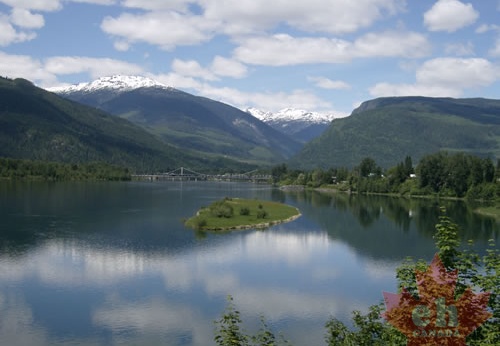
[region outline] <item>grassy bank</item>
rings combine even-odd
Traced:
[[[196,230],[213,230],[211,231],[255,228],[265,228],[275,224],[291,221],[297,218],[301,215],[297,208],[277,202],[259,200],[255,199],[227,198],[214,202],[207,207],[202,207],[196,214],[185,222],[185,225]]]

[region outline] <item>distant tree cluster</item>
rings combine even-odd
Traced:
[[[272,173],[275,182],[284,185],[302,185],[313,188],[331,185],[338,190],[362,193],[393,193],[403,195],[435,195],[450,197],[491,200],[500,198],[500,186],[495,182],[498,175],[498,169],[489,158],[481,158],[470,154],[440,152],[423,157],[415,168],[410,155],[395,166],[385,170],[378,166],[374,159],[368,157],[362,160],[359,165],[350,170],[346,168],[332,168],[325,170],[319,168],[311,171],[291,170],[284,164],[273,167]]]
[[[495,190],[492,184],[495,180],[496,170],[490,159],[483,159],[470,155],[459,153],[451,155],[442,152],[435,154],[426,156],[420,162],[417,168],[417,172],[419,177],[420,188],[429,189],[435,193],[459,197],[463,197],[470,192],[476,194],[482,190],[490,190],[492,198]]]
[[[65,180],[110,180],[115,181],[131,179],[131,174],[127,168],[116,166],[101,162],[96,162],[81,164],[76,163],[72,164],[55,162],[39,161],[26,160],[6,158],[0,158],[0,178],[7,179],[21,179],[44,180],[58,181]]]

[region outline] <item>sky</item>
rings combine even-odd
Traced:
[[[346,116],[362,102],[379,97],[417,95],[436,97],[469,97],[500,98],[500,0],[317,0],[0,0],[0,76],[12,78],[25,78],[44,88],[87,82],[106,76],[120,74],[145,76],[181,90],[227,103],[242,109],[253,107],[266,111],[275,112],[288,107],[331,113],[338,117]]]

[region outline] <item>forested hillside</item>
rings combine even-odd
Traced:
[[[101,161],[126,167],[135,172],[153,172],[177,168],[182,165],[195,169],[208,169],[221,166],[247,169],[254,167],[225,159],[209,160],[188,154],[163,142],[138,126],[128,121],[108,114],[102,111],[67,100],[37,87],[27,80],[21,79],[11,80],[0,77],[0,157],[76,163]]]
[[[152,86],[145,86],[144,78],[127,76],[104,77],[80,87],[71,87],[55,91],[60,95],[71,100],[95,107],[135,123],[168,143],[205,157],[225,157],[246,163],[267,164],[289,158],[301,148],[301,143],[257,119],[249,114],[227,104],[203,97],[196,96],[170,87],[162,87],[151,82]]]
[[[500,157],[500,100],[480,99],[464,99],[413,97],[390,97],[365,102],[347,118],[335,119],[323,135],[309,143],[289,162],[290,166],[304,168],[353,167],[365,157],[371,157],[384,168],[396,165],[401,158],[410,155],[416,162],[425,155],[442,150],[453,152],[464,152],[494,159]]]

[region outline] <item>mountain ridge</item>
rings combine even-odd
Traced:
[[[48,88],[45,90],[59,94],[63,94],[77,92],[93,92],[105,89],[110,89],[118,92],[122,92],[136,89],[144,87],[155,87],[168,89],[170,87],[153,79],[146,77],[135,75],[136,76],[118,75],[115,75],[98,78],[97,80],[75,84],[68,86],[64,86]]]
[[[269,163],[285,160],[297,152],[301,146],[299,142],[265,124],[242,110],[212,99],[193,95],[183,91],[153,82],[141,82],[143,77],[132,78],[133,83],[124,85],[122,81],[132,79],[125,76],[117,76],[88,83],[78,88],[57,89],[60,96],[92,106],[131,121],[163,139],[167,143],[199,155],[221,156],[250,163]]]
[[[409,154],[416,162],[424,155],[440,151],[461,151],[492,158],[500,158],[500,100],[479,98],[463,99],[411,96],[409,97],[388,97],[365,101],[348,117],[334,120],[321,136],[308,143],[290,161],[290,165],[304,168],[323,167],[353,167],[359,164],[364,157],[371,157],[384,168],[392,167]]]
[[[22,79],[14,79],[0,78],[0,156],[9,158],[76,163],[101,161],[126,167],[135,172],[149,173],[170,170],[183,166],[201,170],[217,168],[217,161],[191,155],[163,142],[140,127],[128,121],[109,114],[97,109],[69,100],[37,87],[29,81]],[[247,169],[256,166],[244,165],[228,160],[218,161],[227,168],[231,167]]]

